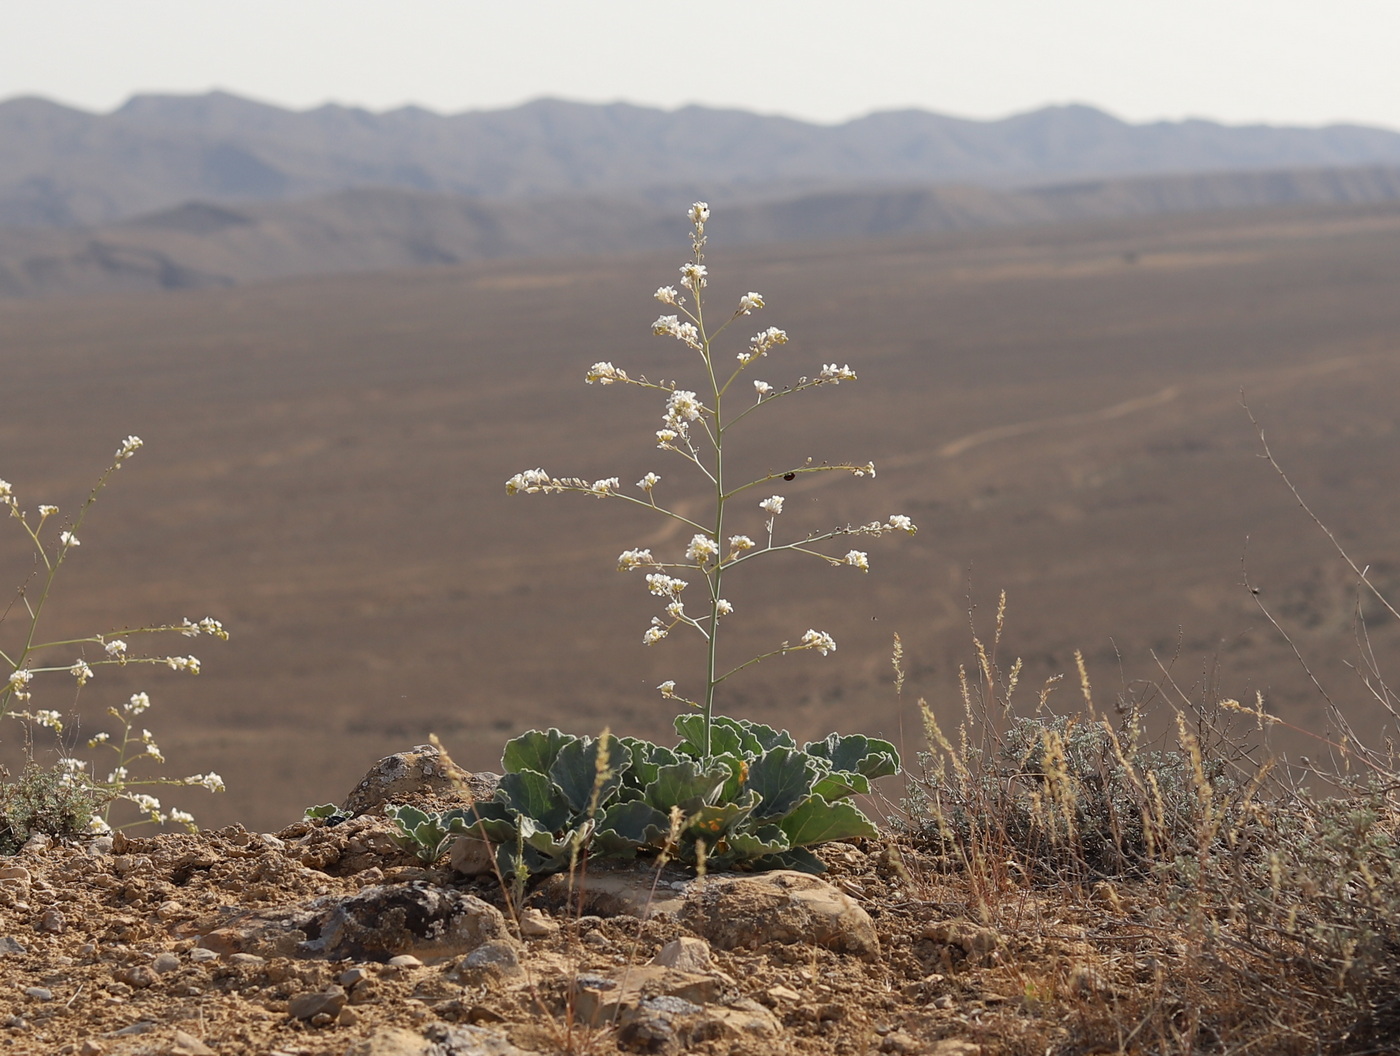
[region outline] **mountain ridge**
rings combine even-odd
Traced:
[[[1400,164],[1400,132],[1354,125],[1301,128],[1226,125],[1200,120],[1132,124],[1085,104],[1058,105],[987,122],[916,110],[880,111],[833,126],[736,110],[691,106],[669,111],[623,103],[590,104],[543,97],[513,108],[442,115],[418,106],[379,112],[331,104],[299,112],[219,91],[200,95],[137,95],[108,114],[95,114],[30,95],[0,103],[0,227],[89,227],[173,207],[187,201],[283,201],[367,186],[476,197],[522,199],[578,194],[638,195],[655,202],[660,189],[694,185],[720,188],[739,200],[792,195],[860,183],[872,186],[969,183],[1006,189],[1057,180],[1231,170]]]

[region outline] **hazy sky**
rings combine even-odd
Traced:
[[[1400,0],[829,0],[711,0],[699,3],[609,0],[0,0],[0,99],[33,93],[92,110],[110,110],[136,92],[198,92],[216,88],[299,109],[330,101],[382,110],[412,102],[442,112],[504,107],[544,95],[595,102],[620,100],[669,108],[700,102],[833,123],[880,109],[915,107],[969,117],[999,117],[1052,103],[1087,102],[1134,121],[1195,116],[1236,123],[1316,125],[1342,121],[1400,128]]]

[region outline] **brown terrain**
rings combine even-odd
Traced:
[[[1382,588],[1400,586],[1389,530],[1397,517],[1394,393],[1400,380],[1400,209],[1378,206],[1221,214],[738,251],[712,246],[712,304],[760,289],[770,305],[760,319],[793,335],[757,375],[781,384],[833,360],[856,367],[861,381],[787,400],[735,438],[733,472],[783,471],[806,460],[875,460],[877,480],[810,478],[786,486],[790,532],[907,512],[921,532],[872,544],[870,575],[782,560],[733,585],[727,656],[735,662],[816,626],[836,636],[839,651],[767,661],[726,685],[721,709],[818,737],[834,729],[885,735],[912,758],[923,745],[911,701],[925,696],[942,716],[958,712],[957,666],[972,659],[968,613],[986,636],[999,590],[1010,599],[1001,660],[1025,656],[1024,705],[1082,649],[1102,699],[1153,699],[1170,676],[1187,696],[1254,698],[1307,733],[1325,736],[1324,701],[1242,583],[1242,566],[1344,711],[1366,732],[1381,724],[1355,673],[1354,579],[1264,461],[1240,399],[1242,390],[1302,492]],[[667,738],[672,710],[652,688],[667,677],[693,689],[699,653],[679,636],[646,650],[640,636],[655,608],[641,581],[613,570],[621,549],[676,545],[661,523],[617,502],[505,494],[504,480],[525,467],[630,481],[660,471],[663,497],[696,495],[680,464],[652,447],[660,403],[642,391],[584,386],[586,366],[605,358],[635,373],[685,378],[679,346],[648,334],[655,286],[674,281],[677,254],[449,267],[397,274],[290,281],[221,291],[0,304],[0,363],[8,401],[0,427],[0,470],[27,509],[51,501],[71,515],[120,439],[135,432],[147,443],[100,499],[45,611],[43,637],[51,640],[186,617],[223,619],[232,639],[153,643],[154,653],[197,651],[205,665],[198,679],[155,668],[102,668],[77,700],[65,676],[37,680],[33,706],[59,708],[82,739],[136,688],[152,693],[148,724],[176,773],[221,772],[229,793],[167,795],[205,824],[277,829],[348,787],[373,759],[438,734],[469,769],[493,769],[504,740],[532,726]],[[7,530],[0,555],[16,587],[33,567],[21,536]],[[891,691],[888,652],[899,632],[912,670],[902,702]],[[1397,630],[1363,601],[1374,651],[1384,657]],[[24,738],[12,723],[2,747],[14,767]],[[738,514],[733,530],[760,531],[758,510]],[[13,607],[0,629],[9,644],[22,625]],[[40,762],[58,747],[36,734]]]
[[[831,845],[821,852],[844,927],[758,931],[793,919],[772,878],[706,878],[711,916],[661,913],[647,922],[538,887],[516,925],[498,884],[416,865],[373,813],[334,827],[299,821],[306,805],[341,800],[376,759],[438,735],[469,770],[495,769],[504,740],[532,726],[666,738],[672,711],[652,688],[665,677],[692,689],[700,656],[679,635],[646,650],[640,640],[656,599],[613,565],[622,548],[676,546],[676,536],[621,502],[505,494],[504,480],[523,468],[631,481],[657,470],[662,501],[698,502],[681,465],[651,447],[660,405],[651,393],[582,384],[591,362],[684,381],[691,366],[675,342],[649,336],[654,287],[674,281],[677,253],[469,265],[170,294],[0,303],[0,471],[27,510],[51,501],[70,516],[123,436],[146,440],[94,507],[43,617],[45,639],[209,614],[224,620],[231,639],[150,643],[155,654],[197,652],[203,674],[103,666],[78,698],[63,674],[36,677],[32,706],[62,710],[79,753],[109,706],[144,688],[171,774],[218,770],[230,791],[166,794],[209,828],[198,834],[128,832],[67,847],[38,840],[0,867],[0,1052],[102,1056],[233,1054],[412,1056],[621,1051],[765,1054],[1395,1051],[1393,987],[1385,970],[1360,1006],[1328,1001],[1322,975],[1289,936],[1237,923],[1227,889],[1205,934],[1152,886],[1007,872],[1034,849],[950,872],[927,836]],[[790,532],[907,512],[920,534],[872,542],[870,575],[793,560],[733,581],[728,658],[735,662],[815,626],[836,636],[837,653],[772,659],[727,683],[721,709],[818,737],[834,729],[890,737],[912,762],[924,743],[914,699],[925,696],[950,730],[961,716],[957,665],[973,662],[972,628],[989,639],[999,591],[1009,598],[1000,662],[1025,656],[1020,704],[1084,653],[1100,707],[1262,699],[1298,733],[1276,727],[1273,749],[1325,758],[1326,703],[1259,604],[1274,614],[1344,715],[1371,736],[1383,717],[1353,668],[1362,628],[1383,669],[1398,634],[1263,459],[1241,392],[1297,486],[1380,588],[1400,593],[1400,566],[1387,554],[1397,513],[1394,394],[1400,386],[1400,208],[1370,206],[1265,210],[761,249],[712,247],[711,305],[760,289],[770,304],[756,324],[790,331],[756,375],[777,384],[848,361],[861,380],[786,400],[736,436],[730,472],[780,473],[807,460],[875,460],[876,480],[816,476],[781,485]],[[402,899],[446,905],[450,927],[403,938]],[[34,597],[33,558],[8,520],[0,563]],[[900,698],[891,685],[890,645],[900,634],[910,675]],[[23,730],[11,721],[0,748],[12,769],[23,760]],[[359,932],[335,915],[356,905],[383,909]],[[25,627],[17,604],[0,625],[7,651]],[[869,812],[898,814],[899,784],[891,781]],[[35,757],[48,764],[61,746],[35,730]],[[757,535],[761,518],[740,508],[729,527]],[[1077,684],[1049,700],[1077,709]]]

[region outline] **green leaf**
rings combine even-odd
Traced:
[[[691,815],[686,830],[687,834],[705,840],[708,846],[714,847],[720,839],[725,838],[742,826],[751,814],[758,798],[751,792],[746,792],[742,800],[704,806]]]
[[[704,757],[703,742],[705,725],[703,714],[681,714],[675,719],[674,726],[682,739],[675,751],[681,755],[699,759]],[[716,718],[711,727],[710,757],[725,754],[742,754],[741,748],[742,738],[738,730],[726,724],[724,720]]]
[[[623,774],[631,764],[631,755],[627,748],[615,738],[608,737],[605,745],[603,739],[584,738],[576,740],[562,747],[548,771],[550,777],[564,795],[575,813],[583,813],[591,807],[598,808],[606,805],[621,784]]]
[[[750,863],[751,868],[765,870],[789,869],[817,875],[827,872],[826,866],[811,851],[801,847],[794,847],[787,850],[758,859]]]
[[[641,800],[613,805],[600,817],[593,844],[599,853],[609,856],[634,857],[637,850],[646,847],[660,848],[664,843],[669,831],[669,817]]]
[[[529,731],[507,742],[502,754],[502,767],[508,773],[530,770],[543,774],[548,773],[560,750],[567,744],[577,740],[574,736],[565,734],[554,727],[546,731]]]
[[[813,793],[821,796],[829,801],[839,800],[855,794],[870,794],[870,785],[868,780],[863,774],[847,771],[837,771],[820,777],[813,789]]]
[[[761,755],[777,747],[796,748],[796,742],[788,731],[780,731],[764,724],[744,719],[735,719],[721,716],[714,720],[716,724],[720,724],[733,730],[740,737],[740,744],[744,752],[754,757]]]
[[[746,786],[760,797],[760,802],[754,812],[756,818],[776,818],[785,815],[810,795],[817,776],[818,764],[807,756],[793,748],[783,746],[772,749],[750,763]]]
[[[626,748],[633,764],[624,776],[625,783],[636,788],[643,788],[654,780],[660,766],[673,764],[679,761],[678,756],[669,749],[641,739],[626,737],[618,739]]]
[[[469,826],[467,831],[484,838],[493,843],[514,842],[517,831],[517,816],[506,803],[494,800],[486,801],[478,800],[471,808],[467,808]]]
[[[790,849],[791,842],[785,832],[776,824],[767,824],[754,829],[733,833],[726,838],[729,857],[739,861],[758,858]]]
[[[303,816],[304,820],[325,820],[329,826],[333,826],[354,817],[353,811],[345,810],[334,804],[320,804],[306,809]]]
[[[672,807],[678,807],[686,813],[692,813],[704,805],[705,799],[722,786],[731,775],[728,767],[712,765],[702,771],[699,760],[685,759],[675,764],[659,767],[656,779],[645,788],[645,800],[653,807],[668,814]]]
[[[834,770],[858,773],[869,779],[897,775],[900,771],[900,760],[897,750],[890,742],[858,735],[842,736],[832,732],[824,741],[808,743],[804,748],[806,753],[827,759]]]
[[[543,774],[532,770],[524,770],[505,774],[498,785],[498,794],[511,809],[524,818],[528,818],[538,827],[553,832],[566,828],[572,814],[569,804],[562,791]]]
[[[794,847],[810,846],[835,840],[879,836],[876,826],[852,804],[847,802],[832,803],[814,794],[778,822]]]

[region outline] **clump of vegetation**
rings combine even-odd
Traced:
[[[41,503],[33,515],[21,506],[10,482],[0,479],[0,503],[29,541],[36,558],[35,573],[21,583],[0,621],[0,719],[9,718],[52,732],[66,752],[50,770],[34,766],[32,740],[25,740],[30,762],[19,781],[0,784],[0,794],[40,826],[31,830],[67,836],[80,814],[88,831],[108,831],[114,805],[125,803],[135,808],[141,817],[122,825],[173,822],[194,829],[192,814],[177,808],[167,808],[148,790],[154,786],[200,786],[214,792],[224,789],[222,780],[216,772],[175,778],[136,772],[165,761],[152,733],[134,722],[152,705],[146,692],[134,693],[123,705],[106,709],[120,729],[97,732],[85,741],[88,749],[113,751],[116,761],[103,777],[90,760],[74,757],[72,744],[64,742],[66,718],[58,708],[34,708],[31,702],[42,684],[52,684],[52,675],[70,680],[73,713],[81,692],[105,666],[156,665],[193,674],[200,673],[200,659],[191,655],[139,655],[130,649],[128,640],[143,635],[173,633],[188,637],[229,637],[219,621],[212,619],[130,628],[47,642],[39,634],[59,571],[76,556],[85,519],[111,477],[144,445],[138,437],[128,435],[74,517],[61,520],[59,507]]]
[[[922,701],[930,748],[919,759],[898,824],[910,846],[928,853],[935,872],[962,878],[973,918],[998,923],[1025,912],[1027,897],[1041,904],[1098,906],[1171,970],[1117,1005],[1120,1032],[1171,1052],[1229,1051],[1228,1037],[1271,1037],[1272,1052],[1381,1051],[1400,1034],[1394,970],[1400,934],[1400,767],[1348,742],[1331,742],[1344,766],[1327,773],[1312,767],[1295,777],[1267,751],[1268,731],[1279,721],[1262,708],[1228,700],[1202,704],[1181,694],[1163,717],[1121,700],[1112,719],[1098,712],[1082,659],[1078,661],[1082,700],[1065,714],[1051,709],[1053,683],[1043,687],[1031,714],[1018,714],[1011,703],[1020,665],[1003,672],[994,659],[1003,632],[1004,595],[990,649],[975,637],[976,675],[960,672],[965,719],[951,738]],[[1297,995],[1297,1005],[1277,1006],[1282,994]]]
[[[15,855],[33,835],[38,834],[69,841],[90,831],[94,820],[108,800],[108,793],[94,786],[82,775],[75,776],[72,770],[60,765],[45,769],[31,763],[12,781],[9,774],[0,769],[0,855]]]
[[[555,871],[576,860],[582,850],[624,857],[665,852],[693,865],[820,868],[807,848],[825,841],[875,833],[874,825],[845,799],[869,789],[869,778],[898,772],[899,760],[892,744],[835,736],[799,749],[789,733],[717,714],[717,691],[731,676],[763,660],[799,651],[834,652],[837,644],[831,634],[813,628],[756,654],[728,659],[720,639],[737,617],[723,586],[740,567],[781,553],[805,555],[832,566],[867,572],[870,558],[863,550],[826,553],[821,544],[845,536],[870,537],[917,530],[906,515],[785,535],[776,528],[786,503],[783,494],[766,494],[770,482],[832,472],[874,477],[874,463],[805,462],[752,479],[733,481],[725,469],[733,431],[749,416],[802,391],[856,380],[851,366],[831,363],[782,387],[760,379],[742,384],[751,368],[790,341],[785,331],[770,326],[752,336],[726,364],[714,344],[730,326],[766,307],[765,297],[751,290],[712,328],[704,316],[709,275],[703,256],[710,210],[703,201],[690,207],[692,257],[680,267],[680,289],[663,285],[654,297],[672,311],[652,323],[653,334],[680,343],[698,367],[695,389],[631,374],[609,362],[595,363],[585,374],[587,384],[629,386],[659,392],[665,401],[654,443],[699,480],[705,497],[668,496],[659,473],[647,472],[631,495],[616,478],[556,477],[539,468],[514,475],[507,483],[507,494],[574,493],[629,503],[676,524],[689,539],[681,554],[659,557],[649,548],[626,549],[616,561],[620,572],[643,572],[647,589],[663,606],[641,635],[645,646],[656,646],[676,631],[696,634],[706,643],[703,679],[693,700],[670,678],[657,686],[662,698],[695,710],[675,721],[682,740],[673,749],[627,738],[576,738],[553,731],[533,731],[507,745],[502,785],[493,802],[475,805],[477,829],[499,847],[503,874]]]

